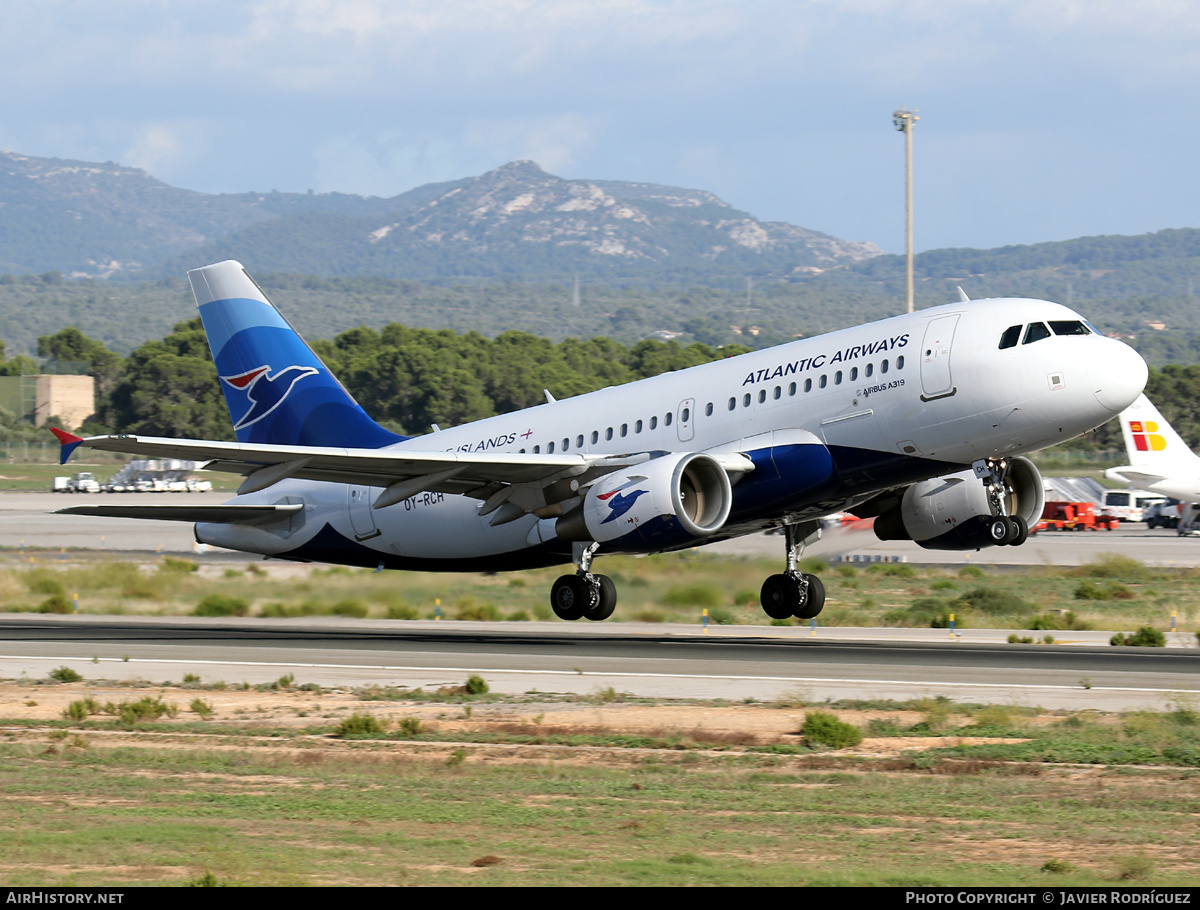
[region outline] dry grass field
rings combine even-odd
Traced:
[[[1194,885],[1200,872],[1200,712],[1185,702],[1166,713],[1066,714],[926,699],[908,703],[805,705],[800,697],[746,704],[637,701],[608,689],[584,698],[469,694],[466,686],[431,692],[382,689],[323,690],[286,678],[258,688],[192,681],[169,686],[46,680],[0,683],[0,882],[6,885],[1025,885]],[[823,740],[813,717],[832,714],[861,740],[841,747]]]

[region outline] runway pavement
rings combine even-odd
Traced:
[[[494,691],[590,694],[609,688],[642,697],[769,700],[788,694],[815,701],[841,698],[908,699],[943,695],[960,701],[1080,709],[1161,708],[1195,699],[1200,675],[1200,652],[1196,648],[1118,649],[1085,645],[1007,645],[975,633],[951,640],[944,630],[825,629],[722,627],[703,634],[696,627],[640,624],[482,623],[321,620],[215,620],[190,617],[0,616],[0,678],[44,678],[51,669],[66,665],[92,680],[178,681],[189,672],[207,682],[265,684],[291,672],[297,684],[433,687],[462,684],[470,674],[482,674]]]
[[[607,688],[649,697],[772,698],[797,690],[809,698],[909,698],[940,694],[960,700],[1070,708],[1163,707],[1200,689],[1200,654],[1190,636],[1178,637],[1157,658],[1106,647],[1107,633],[1076,633],[1054,645],[1018,646],[1003,644],[1007,631],[970,630],[953,637],[946,630],[712,627],[704,633],[691,626],[535,623],[501,625],[343,620],[204,620],[191,617],[35,617],[0,615],[0,677],[42,678],[53,667],[66,664],[90,678],[168,680],[193,671],[208,680],[269,682],[291,671],[298,681],[332,685],[436,686],[461,683],[470,673],[482,672],[496,691],[517,693],[533,690],[585,694]],[[10,549],[71,549],[183,553],[219,560],[236,554],[210,549],[196,553],[189,524],[55,515],[52,510],[81,502],[219,503],[229,494],[102,494],[98,496],[4,492],[0,494],[0,547]],[[1106,532],[1041,534],[1020,548],[1002,547],[973,552],[928,551],[907,542],[879,542],[870,531],[835,528],[808,552],[825,558],[1006,566],[1080,564],[1103,552],[1120,552],[1152,565],[1200,566],[1200,542],[1137,524]],[[757,535],[714,545],[713,551],[783,560],[783,540],[780,535]]]

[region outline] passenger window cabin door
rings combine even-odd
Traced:
[[[686,442],[692,440],[694,436],[695,406],[695,400],[690,398],[679,403],[676,414],[676,424],[678,437],[681,442]]]

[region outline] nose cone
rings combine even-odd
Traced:
[[[1144,389],[1148,376],[1148,369],[1144,360],[1134,349],[1123,343],[1110,339],[1105,339],[1105,346],[1089,366],[1089,376],[1092,390],[1099,404],[1113,415],[1118,414],[1134,402]]]

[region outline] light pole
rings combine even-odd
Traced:
[[[907,312],[911,314],[914,310],[913,234],[913,189],[912,166],[912,138],[913,128],[919,118],[915,109],[911,112],[903,107],[893,112],[893,121],[895,128],[905,134],[906,156],[906,247],[907,265],[906,270]]]

